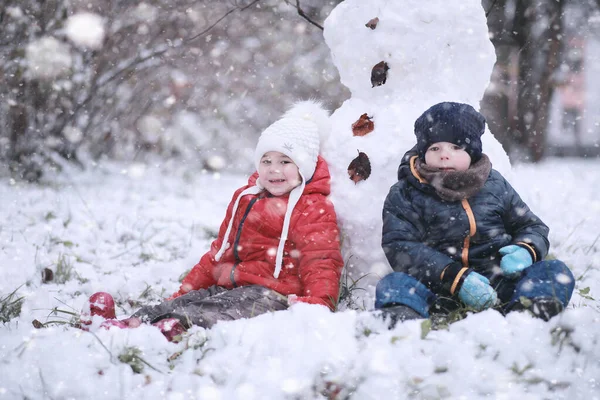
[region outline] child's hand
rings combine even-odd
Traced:
[[[505,277],[510,278],[515,278],[519,276],[522,271],[531,265],[533,261],[530,253],[524,248],[517,245],[511,245],[500,248],[499,252],[502,256],[500,266]]]
[[[469,307],[477,311],[481,311],[490,307],[494,306],[497,301],[497,295],[495,291],[491,286],[488,279],[476,272],[471,272],[465,279],[458,294],[460,300]]]

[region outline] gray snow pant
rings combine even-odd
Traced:
[[[157,305],[143,307],[132,315],[147,323],[153,323],[166,318],[176,318],[183,324],[186,329],[194,325],[210,329],[216,322],[249,318],[272,311],[284,310],[288,308],[287,297],[273,290],[257,285],[236,287],[230,290],[219,286],[215,286],[190,292],[174,299],[165,301]]]

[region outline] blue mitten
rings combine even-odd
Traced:
[[[497,294],[490,284],[487,278],[475,272],[471,272],[465,279],[459,291],[458,296],[463,303],[469,307],[477,311],[480,311],[488,308],[494,306],[497,301]]]
[[[500,266],[505,277],[512,278],[518,277],[522,271],[531,265],[533,261],[531,255],[528,250],[517,245],[510,245],[501,248],[499,252],[502,256]]]

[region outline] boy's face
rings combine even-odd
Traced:
[[[297,165],[287,156],[279,152],[271,151],[264,154],[260,161],[258,171],[260,180],[265,189],[274,196],[280,196],[289,192],[301,183],[301,179]]]
[[[471,163],[471,157],[461,146],[447,142],[438,142],[429,146],[425,154],[425,163],[429,166],[437,168],[443,171],[466,171],[469,167]]]

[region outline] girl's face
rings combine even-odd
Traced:
[[[471,163],[471,157],[461,146],[447,142],[438,142],[429,146],[425,154],[425,163],[429,166],[437,168],[443,171],[466,171],[469,167]]]
[[[301,179],[297,165],[287,156],[279,152],[271,151],[264,154],[259,163],[258,172],[260,180],[265,189],[274,196],[280,196],[285,194],[301,184]]]

